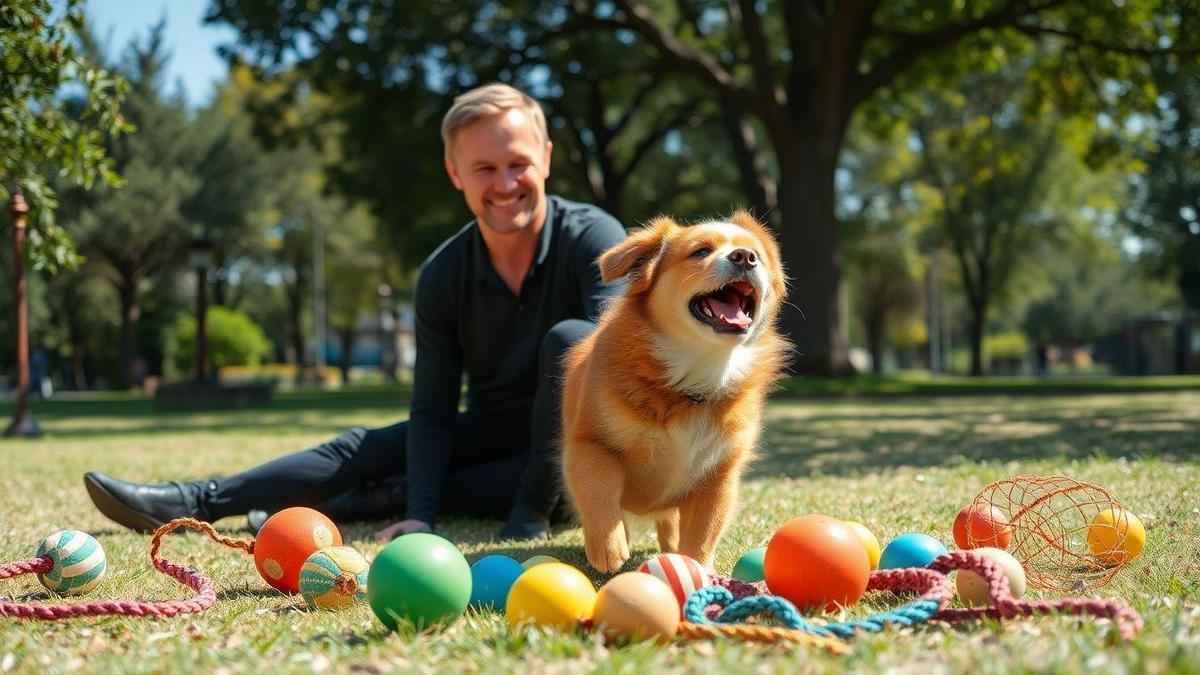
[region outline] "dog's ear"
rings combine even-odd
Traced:
[[[622,277],[627,277],[629,284],[628,292],[635,293],[643,292],[649,288],[655,267],[670,233],[678,226],[669,217],[659,217],[654,220],[602,254],[599,263],[603,281],[609,283]]]

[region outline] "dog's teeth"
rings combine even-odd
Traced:
[[[708,317],[715,318],[715,316],[710,306],[706,304],[704,306],[704,312]]]

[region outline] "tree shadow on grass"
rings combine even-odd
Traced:
[[[1200,425],[1197,421],[1194,399],[1167,396],[1126,404],[1116,397],[1075,397],[1023,402],[1017,406],[1009,399],[926,399],[918,405],[913,402],[874,401],[868,411],[860,404],[851,407],[790,405],[771,410],[763,434],[764,447],[749,474],[752,479],[779,476],[798,477],[818,472],[827,475],[852,475],[899,467],[935,467],[982,461],[1022,461],[1094,457],[1154,457],[1167,461],[1189,461],[1200,457]]]
[[[297,425],[297,419],[309,416],[316,420],[328,415],[360,415],[371,420],[394,415],[397,421],[406,417],[411,391],[404,386],[329,391],[282,392],[266,407],[247,409],[176,411],[167,412],[156,410],[152,399],[142,396],[113,395],[40,401],[33,403],[33,412],[47,435],[66,438],[105,434],[170,434],[185,431],[233,431],[295,429],[327,430],[318,422]],[[12,416],[12,401],[0,402],[0,419]],[[105,419],[113,420],[114,424],[104,425]]]

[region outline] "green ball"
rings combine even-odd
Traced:
[[[419,631],[436,624],[452,621],[465,611],[471,596],[472,578],[469,564],[456,546],[442,537],[427,533],[413,533],[395,539],[381,550],[372,563],[368,575],[368,601],[375,614],[386,627],[393,630],[402,622],[410,623]]]
[[[527,570],[535,566],[548,563],[561,562],[556,558],[552,556],[541,554],[535,555],[529,558],[522,563],[523,568]]]
[[[766,546],[749,550],[743,554],[734,567],[732,574],[733,578],[748,583],[752,583],[764,580],[764,560],[766,552]]]

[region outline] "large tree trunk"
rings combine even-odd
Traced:
[[[288,303],[288,332],[292,348],[295,354],[295,364],[303,366],[306,359],[305,341],[302,322],[302,318],[304,299],[300,284],[297,283],[288,287],[286,291]]]
[[[789,304],[784,306],[781,327],[796,347],[792,370],[798,373],[829,376],[838,376],[850,373],[840,291],[842,263],[834,210],[834,175],[837,159],[836,142],[821,134],[796,134],[793,140],[776,140],[780,169],[779,202],[782,220],[780,236],[782,253],[790,280]]]
[[[71,354],[70,358],[73,388],[78,391],[85,391],[89,388],[86,378],[86,346],[84,342],[72,339],[71,344]]]
[[[765,159],[759,149],[755,131],[751,121],[732,104],[725,100],[721,100],[722,120],[731,144],[735,161],[738,166],[742,191],[752,205],[755,216],[778,228],[781,223],[780,214],[777,208],[777,186],[767,171]]]
[[[872,357],[872,373],[878,375],[882,373],[884,343],[885,312],[878,309],[873,309],[866,318],[865,324],[868,336],[868,342]]]
[[[339,363],[339,367],[343,384],[348,384],[350,380],[350,372],[352,365],[352,352],[357,336],[357,332],[353,326],[337,329],[341,350],[341,358]]]
[[[986,322],[987,304],[986,298],[969,298],[970,313],[968,335],[971,351],[971,357],[970,376],[982,376],[984,372],[983,348],[982,346]]]
[[[124,278],[118,288],[120,303],[119,382],[122,389],[129,389],[135,381],[134,366],[137,354],[136,343],[136,325],[140,312],[140,308],[137,302],[137,285],[136,281]]]

